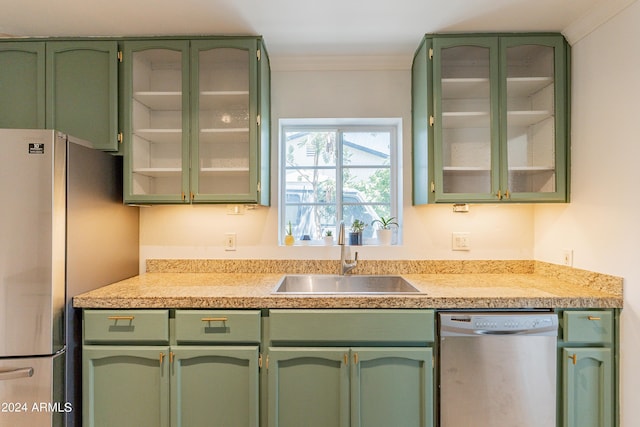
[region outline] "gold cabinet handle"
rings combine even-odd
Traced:
[[[165,355],[162,351],[161,353],[160,351],[159,356],[160,365],[162,365],[162,364],[164,360]]]
[[[173,363],[175,358],[175,353],[171,352],[169,354],[169,359],[170,363]]]
[[[499,190],[496,195],[499,201],[500,200],[502,199],[502,194],[500,190]]]
[[[588,316],[587,319],[593,321],[601,320],[601,317],[593,316]]]
[[[567,357],[572,360],[573,365],[576,365],[577,363],[577,354],[574,353],[573,355]]]
[[[358,363],[359,358],[358,357],[358,353],[354,353],[353,357],[354,361],[354,364],[357,365]]]
[[[507,190],[506,190],[504,195],[505,199],[510,199],[510,192]]]
[[[348,365],[348,355],[346,352],[343,356],[344,360],[344,364],[347,365]]]
[[[200,319],[203,322],[225,322],[229,319],[226,317],[205,317]]]
[[[127,320],[131,321],[134,320],[135,316],[108,316],[108,320],[116,320],[114,321],[123,320]]]

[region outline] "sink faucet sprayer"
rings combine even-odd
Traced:
[[[341,274],[344,275],[348,273],[355,268],[356,268],[358,259],[358,254],[356,250],[355,255],[354,260],[351,260],[351,253],[350,246],[345,244],[345,226],[343,220],[340,224],[338,236],[338,245],[341,246]]]

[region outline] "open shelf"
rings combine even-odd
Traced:
[[[510,127],[526,127],[534,125],[548,118],[553,117],[551,111],[545,110],[541,110],[537,111],[507,111],[507,122]]]
[[[443,122],[443,128],[486,128],[490,126],[489,113],[487,112],[443,112],[442,116]]]
[[[153,178],[158,178],[173,177],[178,176],[182,174],[182,168],[168,168],[164,167],[162,168],[137,168],[133,169],[133,173],[136,174],[145,176]]]
[[[444,98],[449,99],[461,99],[484,98],[488,98],[490,93],[490,80],[487,78],[444,78],[442,81],[442,93]]]
[[[157,91],[139,91],[134,93],[133,97],[148,108],[155,111],[178,111],[182,109],[182,92],[166,91],[161,92]]]
[[[134,135],[138,136],[150,142],[159,143],[182,144],[182,129],[138,129],[133,131]]]
[[[507,92],[510,97],[520,97],[532,95],[553,83],[553,77],[513,77],[511,78],[507,78]]]

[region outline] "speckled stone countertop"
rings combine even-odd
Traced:
[[[367,295],[313,295],[287,294],[275,295],[271,293],[285,274],[333,274],[339,269],[336,261],[262,260],[148,260],[146,273],[73,297],[74,306],[85,308],[443,308],[623,308],[622,278],[534,261],[368,261],[359,263],[357,274],[399,274],[420,290],[421,294]]]

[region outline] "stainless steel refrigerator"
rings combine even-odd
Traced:
[[[22,427],[80,426],[81,325],[79,313],[72,308],[71,300],[74,295],[138,274],[138,208],[122,205],[122,158],[92,149],[85,143],[53,130],[30,130],[0,129],[0,426]]]

